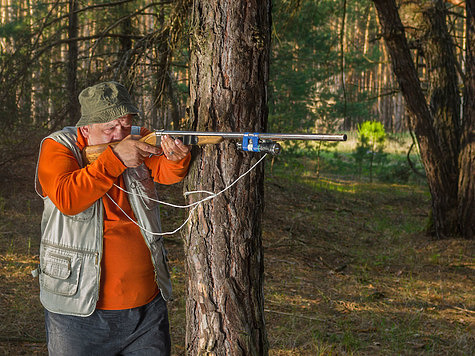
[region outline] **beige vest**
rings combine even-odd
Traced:
[[[51,312],[70,315],[87,316],[94,312],[99,295],[100,270],[103,242],[103,208],[102,199],[97,200],[92,206],[77,215],[69,216],[60,212],[48,197],[43,197],[41,185],[38,180],[38,165],[36,169],[35,185],[37,193],[41,196],[44,202],[44,208],[41,225],[40,264],[38,271],[40,286],[40,299],[44,307]],[[136,168],[129,168],[123,173],[126,189],[134,193],[129,196],[130,204],[139,225],[143,227],[142,234],[150,252],[155,271],[155,279],[164,299],[169,300],[172,296],[171,284],[162,237],[147,232],[161,232],[158,203],[150,199],[158,199],[154,183],[147,167],[143,165]],[[62,130],[54,133],[47,137],[61,143],[73,152],[80,166],[84,166],[80,150],[76,147],[77,133],[75,127],[67,127]]]

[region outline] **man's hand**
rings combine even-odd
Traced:
[[[162,151],[159,148],[137,140],[130,135],[129,135],[117,144],[113,149],[114,152],[124,165],[128,167],[138,167],[143,163],[144,159],[152,155],[158,154]]]
[[[189,146],[184,145],[182,141],[178,139],[173,139],[168,135],[166,135],[161,138],[161,147],[165,156],[168,160],[177,162],[183,159],[187,155],[190,150]]]

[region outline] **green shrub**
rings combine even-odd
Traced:
[[[375,163],[382,165],[386,162],[386,157],[383,151],[386,137],[386,133],[384,127],[380,122],[372,121],[367,121],[358,126],[357,145],[353,156],[358,166],[359,174],[361,175],[363,165],[366,160],[369,164],[370,182],[372,182],[373,176],[373,167]]]

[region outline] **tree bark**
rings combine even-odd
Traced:
[[[473,239],[475,236],[475,140],[475,0],[466,0],[467,21],[466,26],[467,40],[466,63],[466,71],[464,101],[464,125],[462,135],[459,162],[460,172],[458,186],[458,212],[460,224],[460,229],[463,236]]]
[[[116,9],[117,13],[122,19],[119,26],[119,30],[122,35],[119,39],[119,45],[117,57],[117,72],[115,80],[117,80],[122,83],[133,92],[134,80],[136,73],[136,67],[132,66],[133,61],[132,57],[133,47],[133,42],[129,35],[133,35],[136,32],[130,16],[128,15],[132,12],[130,3],[122,4]]]
[[[432,74],[438,76],[431,84],[430,107],[427,102],[422,89],[407,42],[405,32],[394,0],[373,0],[377,9],[383,35],[391,57],[393,67],[410,114],[410,125],[416,135],[420,148],[421,156],[425,169],[432,200],[433,234],[438,238],[443,238],[460,235],[457,210],[457,192],[458,170],[455,158],[458,152],[457,136],[459,129],[457,120],[454,116],[454,103],[438,102],[443,95],[448,95],[454,100],[452,79],[444,76],[450,76],[449,69],[440,63],[443,53],[440,53],[442,47],[437,47],[433,39],[426,48],[431,49],[434,53],[425,53],[431,58],[427,61],[432,64]],[[440,17],[444,15],[436,11],[431,15]],[[432,25],[436,24],[441,18],[433,19]],[[448,36],[439,40],[447,41]],[[444,29],[439,28],[437,30],[443,33]]]
[[[184,235],[185,244],[187,279],[187,317],[186,340],[187,353],[191,355],[205,354],[212,355],[266,355],[268,350],[263,311],[264,304],[263,289],[263,258],[261,228],[261,219],[264,205],[263,188],[264,167],[260,165],[226,192],[196,209]],[[262,131],[266,129],[268,112],[267,101],[267,88],[269,68],[270,21],[270,1],[219,0],[196,0],[193,5],[190,97],[192,126],[199,131]],[[185,190],[191,191],[195,190],[220,191],[231,183],[251,166],[260,155],[238,152],[234,143],[225,142],[217,146],[206,146],[199,152],[195,152],[195,157],[185,183]]]
[[[76,123],[80,116],[80,107],[78,99],[77,79],[78,57],[78,42],[73,40],[68,43],[68,52],[67,75],[67,83],[66,83],[69,99],[67,110],[68,123],[72,125]],[[69,0],[69,12],[68,35],[68,39],[74,39],[78,37],[78,20],[76,11],[78,7],[77,0]]]
[[[458,187],[458,178],[459,174],[458,159],[460,148],[460,122],[461,114],[455,55],[452,41],[449,35],[446,23],[447,12],[443,0],[436,0],[423,5],[422,17],[425,41],[422,41],[428,74],[428,90],[427,95],[435,136],[435,144],[441,149],[442,154],[435,163],[446,168],[448,176],[440,183],[444,189],[431,197],[434,201],[433,206],[438,207],[445,216],[445,221],[439,230],[443,236],[460,235],[457,211]],[[433,177],[434,180],[440,177]]]

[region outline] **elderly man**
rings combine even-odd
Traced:
[[[161,237],[159,210],[154,182],[172,184],[181,181],[186,175],[190,159],[189,147],[169,137],[162,138],[160,149],[137,140],[138,136],[131,136],[131,125],[139,111],[133,104],[126,88],[117,82],[105,82],[85,89],[80,93],[81,117],[75,128],[69,127],[48,136],[42,141],[37,168],[36,189],[44,201],[39,274],[41,302],[45,308],[45,314],[48,348],[50,355],[168,355],[170,351],[170,338],[166,300],[171,297],[171,285],[166,259],[166,251]],[[87,145],[106,144],[112,142],[119,143],[108,147],[91,165],[84,164],[81,152]],[[145,136],[149,131],[142,127],[139,134]]]

